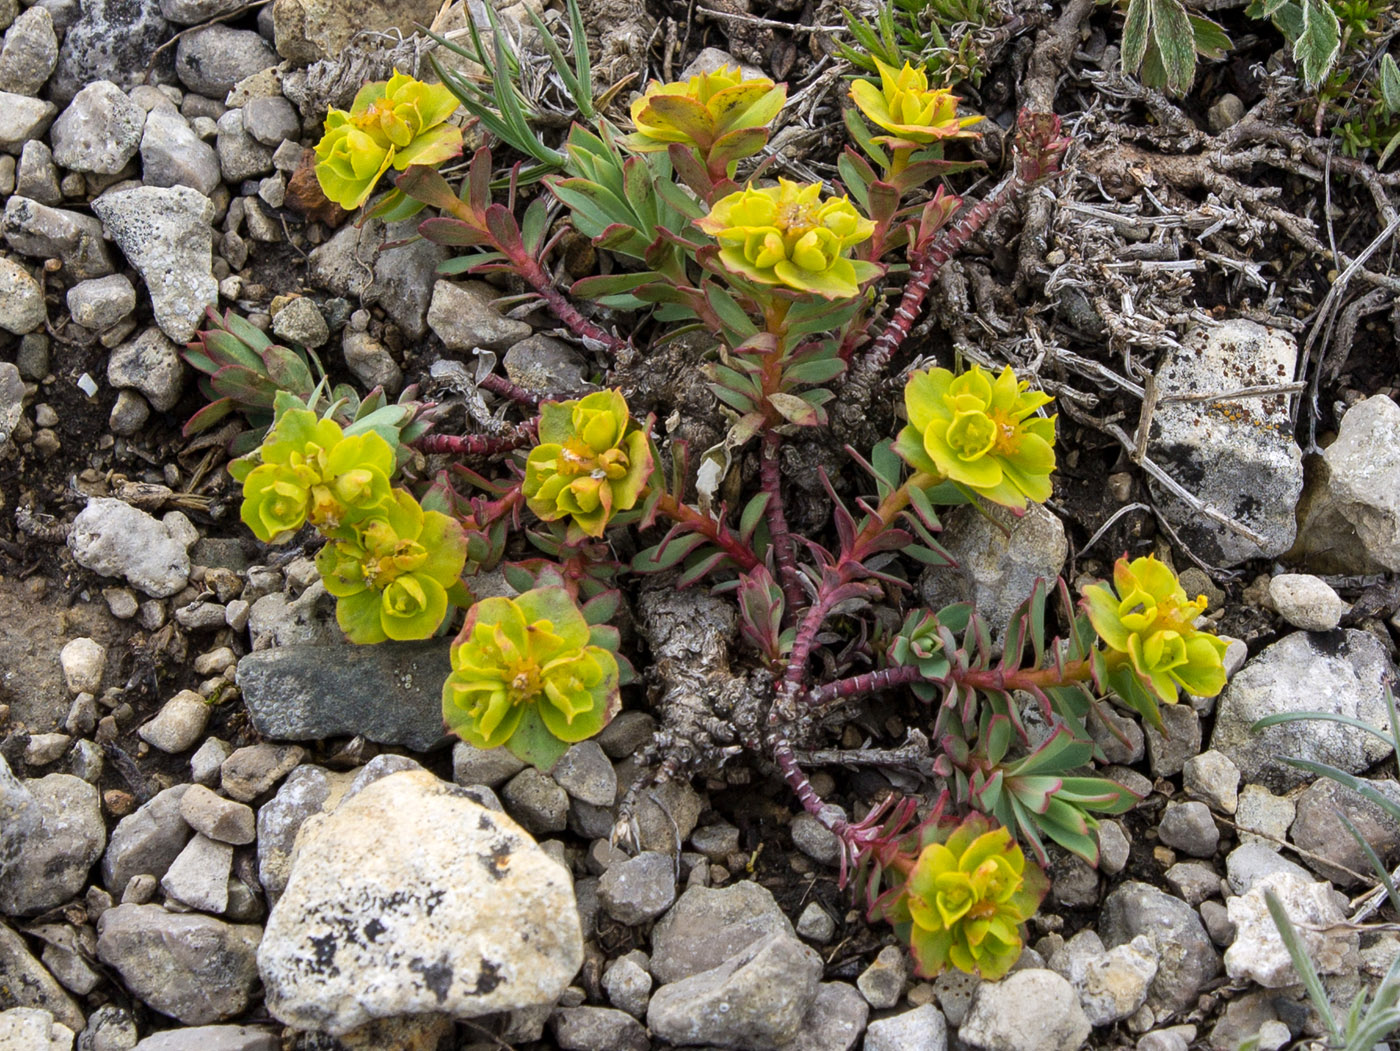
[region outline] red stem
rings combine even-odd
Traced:
[[[923,677],[918,668],[912,665],[887,667],[825,684],[810,691],[807,695],[808,702],[814,705],[822,705],[846,700],[921,681]]]
[[[656,511],[691,530],[700,534],[720,548],[733,559],[742,570],[749,572],[761,564],[756,556],[724,523],[681,502],[669,493],[663,493],[656,506]],[[642,499],[647,498],[644,491]]]
[[[537,411],[541,399],[538,395],[515,384],[506,378],[494,373],[489,373],[477,384],[480,388],[496,394],[529,408]]]
[[[491,456],[533,444],[536,439],[536,421],[532,421],[516,425],[506,432],[498,435],[460,435],[427,434],[413,444],[425,454],[443,454],[463,456]]]
[[[760,459],[762,487],[769,495],[766,513],[776,558],[780,581],[789,617],[793,617],[804,601],[804,594],[799,582],[793,539],[786,519],[781,489],[781,475],[778,455],[782,437],[774,430],[764,432]]]
[[[554,313],[592,349],[605,349],[621,363],[626,363],[631,357],[634,349],[630,343],[615,336],[584,317],[553,284],[551,279],[537,260],[532,257],[511,258],[514,269],[546,302]]]
[[[1007,670],[1001,669],[953,670],[949,678],[963,686],[985,691],[1011,692],[1017,690],[1031,691],[1073,683],[1089,681],[1092,677],[1092,665],[1088,657],[1059,666],[1053,665],[1044,668]]]

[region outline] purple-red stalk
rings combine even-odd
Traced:
[[[489,373],[477,384],[480,388],[508,399],[537,412],[540,400],[538,395],[515,384],[506,378],[494,373]]]
[[[462,456],[491,456],[527,446],[535,443],[537,421],[533,420],[515,426],[499,435],[459,435],[427,434],[413,444],[425,454],[442,454]]]
[[[655,506],[656,512],[703,536],[730,556],[742,571],[750,571],[762,564],[754,552],[729,530],[723,522],[700,512],[678,500],[669,493],[662,493]],[[642,497],[644,501],[647,495],[644,490]]]
[[[847,700],[918,682],[923,678],[918,668],[912,664],[880,669],[824,684],[808,692],[806,699],[809,704],[819,706]]]
[[[511,255],[510,261],[514,270],[548,305],[558,318],[562,321],[592,349],[607,350],[619,364],[626,364],[635,352],[631,343],[608,332],[582,315],[578,310],[554,285],[550,277],[536,259],[527,255]]]
[[[805,597],[798,578],[794,542],[786,519],[781,489],[781,476],[779,458],[781,437],[774,429],[764,432],[760,460],[762,488],[769,494],[766,512],[777,564],[780,584],[789,616],[795,616]]]

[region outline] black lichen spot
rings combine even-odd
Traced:
[[[483,812],[478,819],[478,830],[484,832],[492,831],[494,827],[493,821]]]
[[[428,964],[421,958],[414,958],[409,964],[409,969],[422,975],[426,987],[434,994],[439,1005],[445,1002],[453,980],[454,974],[452,968],[444,959]]]
[[[1309,633],[1308,642],[1312,649],[1319,654],[1330,658],[1344,659],[1350,655],[1350,640],[1345,630],[1334,630],[1327,632],[1317,632]]]
[[[334,961],[338,950],[338,938],[334,932],[319,936],[314,936],[309,939],[314,950],[313,963],[315,972],[337,977],[340,972]]]
[[[505,878],[509,870],[512,844],[499,842],[492,845],[490,856],[478,854],[478,860],[494,880],[500,880]]]
[[[372,919],[364,926],[363,930],[365,938],[371,943],[376,942],[379,936],[384,933],[387,929],[377,917]]]
[[[473,993],[478,994],[488,994],[502,984],[503,980],[500,976],[500,970],[498,965],[492,961],[482,958],[481,967]]]

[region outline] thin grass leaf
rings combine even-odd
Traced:
[[[1337,1024],[1328,995],[1295,927],[1273,890],[1265,890],[1266,904],[1275,925],[1308,994],[1310,1000],[1327,1030],[1334,1046],[1344,1045],[1342,1033]]]
[[[1370,844],[1345,814],[1339,810],[1338,816],[1365,855],[1379,881],[1385,889],[1392,908],[1400,915],[1400,895],[1384,863]]]

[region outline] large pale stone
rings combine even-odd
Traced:
[[[326,816],[309,817],[301,829],[286,890],[270,916],[258,957],[269,1011],[285,1024],[339,1035],[379,1018],[428,1013],[465,1017],[554,1003],[582,964],[581,926],[569,874],[505,815],[482,808],[462,789],[422,771],[404,771],[374,782]]]

